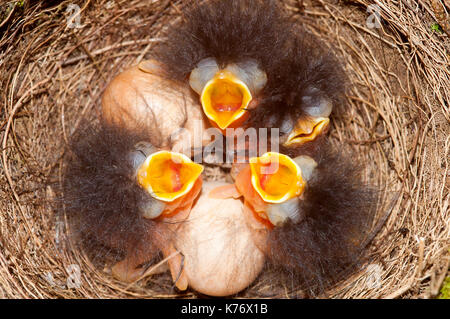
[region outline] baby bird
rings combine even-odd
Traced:
[[[182,84],[189,84],[198,95],[204,112],[209,121],[226,135],[226,129],[240,127],[266,128],[275,127],[279,128],[283,147],[297,147],[314,140],[326,132],[329,122],[329,117],[334,105],[340,102],[344,91],[344,72],[332,52],[306,31],[286,13],[278,2],[270,0],[237,0],[221,1],[215,0],[200,3],[193,3],[184,13],[182,20],[170,26],[167,31],[167,40],[162,42],[155,52],[155,57],[167,70],[168,78]]]
[[[252,239],[252,232],[246,225],[242,212],[243,204],[240,199],[212,199],[207,194],[221,183],[215,182],[203,183],[201,175],[203,167],[182,154],[156,148],[148,141],[152,138],[145,133],[133,133],[122,127],[84,123],[71,140],[70,146],[71,156],[67,159],[64,175],[64,203],[69,219],[86,252],[102,266],[110,266],[112,275],[123,282],[137,281],[147,269],[162,259],[167,259],[168,268],[175,286],[182,291],[190,287],[201,293],[213,296],[228,296],[243,290],[253,282],[264,266],[265,257]]]
[[[145,60],[138,65],[130,67],[115,77],[107,87],[103,95],[101,113],[104,123],[110,126],[120,127],[130,132],[138,130],[144,131],[150,138],[150,142],[154,145],[161,148],[184,150],[186,145],[193,145],[195,136],[204,129],[206,124],[201,108],[188,87],[176,83],[165,76],[165,67],[155,60]],[[189,135],[189,140],[184,139],[185,135]]]
[[[202,192],[192,209],[188,219],[180,225],[175,241],[177,247],[184,257],[183,271],[187,278],[189,286],[198,292],[211,296],[228,296],[233,295],[243,290],[253,283],[262,270],[265,263],[265,257],[262,251],[257,247],[253,237],[253,232],[246,224],[245,217],[242,212],[244,203],[239,199],[231,198],[211,198],[208,194],[214,189],[222,186],[224,182],[205,181]]]
[[[157,149],[149,142],[150,138],[146,133],[132,133],[122,128],[105,125],[95,127],[91,124],[84,124],[79,133],[74,136],[71,143],[71,156],[67,163],[64,178],[64,203],[68,214],[71,218],[86,250],[104,262],[110,257],[115,258],[111,273],[118,279],[128,282],[134,281],[143,274],[145,264],[157,258],[159,253],[168,258],[169,268],[176,286],[182,290],[187,288],[187,280],[182,271],[182,256],[178,254],[174,246],[174,237],[181,222],[187,219],[192,206],[202,187],[201,175],[203,167],[182,154]]]
[[[314,294],[322,292],[357,270],[364,257],[368,238],[375,211],[375,192],[361,181],[360,169],[328,145],[320,148],[314,159],[309,156],[301,155],[293,158],[279,153],[270,152],[256,158],[251,158],[249,164],[242,165],[235,176],[235,184],[219,187],[210,192],[209,196],[215,198],[242,197],[244,201],[244,213],[248,227],[252,230],[254,243],[267,257],[269,261],[268,267],[274,267],[282,279],[284,273],[291,286],[305,289]]]
[[[161,43],[152,58],[122,72],[109,84],[103,96],[100,125],[85,124],[71,141],[71,152],[64,175],[65,206],[88,252],[113,257],[111,272],[118,279],[129,282],[139,279],[149,264],[166,257],[175,286],[184,291],[189,286],[202,293],[217,296],[234,294],[249,286],[262,270],[265,262],[298,285],[315,292],[328,287],[355,270],[365,250],[365,239],[373,218],[375,195],[361,180],[357,166],[331,147],[323,137],[329,126],[331,111],[341,101],[345,87],[345,75],[335,56],[287,14],[275,0],[213,0],[191,5],[185,12],[182,20],[168,27],[166,40]],[[235,163],[232,170],[234,184],[224,185],[207,182],[202,189],[202,166],[190,160],[192,144],[200,131],[202,147],[209,141],[203,134],[209,125],[216,127],[227,137],[231,128],[278,128],[276,148],[260,156],[250,157],[247,164]],[[256,148],[245,141],[237,150]],[[276,136],[267,136],[270,143]]]

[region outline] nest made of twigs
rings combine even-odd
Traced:
[[[161,29],[177,18],[188,0],[122,1],[70,1],[10,1],[0,7],[0,82],[1,92],[0,136],[2,157],[0,171],[0,298],[81,298],[140,297],[196,297],[194,292],[176,293],[168,276],[151,276],[130,285],[118,282],[102,269],[97,269],[71,239],[65,214],[58,213],[52,203],[59,195],[56,185],[60,182],[67,141],[76,129],[82,118],[97,118],[100,97],[108,82],[123,69],[150,56],[152,49],[160,40]],[[334,47],[344,63],[351,85],[347,98],[348,110],[333,115],[330,136],[333,141],[347,144],[367,166],[365,179],[380,188],[383,195],[380,200],[379,219],[392,209],[371,248],[377,259],[358,273],[326,293],[330,297],[353,298],[378,298],[383,297],[426,298],[436,296],[448,271],[450,219],[449,209],[450,97],[450,64],[448,28],[449,1],[376,1],[358,0],[350,1],[284,1],[287,9],[300,18],[305,27]],[[239,295],[243,297],[262,296],[272,287],[262,280]],[[80,285],[74,285],[73,276],[79,270],[81,277]],[[220,179],[220,172],[210,169],[211,178]]]

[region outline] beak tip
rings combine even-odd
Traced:
[[[287,147],[291,147],[300,146],[306,143],[316,140],[320,136],[326,132],[330,121],[328,117],[326,118],[315,118],[306,120],[302,119],[298,122],[297,128],[291,131],[283,144],[283,145]]]

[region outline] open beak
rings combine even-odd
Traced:
[[[284,146],[298,146],[303,144],[315,140],[319,136],[324,133],[327,129],[330,121],[328,117],[307,117],[299,120],[296,126],[290,133],[284,143]]]
[[[169,203],[189,193],[200,176],[203,170],[203,166],[193,162],[184,154],[167,151],[159,151],[150,155],[139,168],[137,174],[137,179],[140,186],[144,189],[154,198],[161,201]]]
[[[294,197],[301,195],[307,183],[303,180],[301,169],[295,161],[289,157],[280,153],[268,152],[260,157],[250,158],[251,178],[251,182],[254,188],[264,201],[268,203],[282,203]]]
[[[268,152],[261,156],[250,159],[250,165],[240,171],[235,180],[235,186],[238,192],[244,196],[245,204],[250,210],[254,219],[269,229],[271,229],[275,226],[281,226],[289,219],[296,223],[303,219],[302,211],[300,207],[301,196],[305,189],[307,183],[312,177],[317,164],[311,157],[303,155],[297,157],[293,159],[285,155],[274,152]]]
[[[207,82],[201,94],[201,102],[204,112],[211,122],[223,130],[230,126],[234,127],[243,123],[247,118],[248,114],[246,108],[252,99],[252,95],[247,85],[231,72],[227,70],[219,70],[216,74],[209,82]]]

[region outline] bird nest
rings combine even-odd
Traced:
[[[169,275],[148,276],[133,284],[125,284],[113,279],[106,269],[97,268],[71,238],[67,217],[53,205],[60,196],[59,187],[68,140],[83,119],[98,119],[101,95],[109,81],[123,69],[148,57],[161,39],[161,30],[178,17],[189,0],[124,1],[120,0],[70,1],[10,1],[0,7],[0,82],[1,92],[0,135],[1,146],[0,187],[0,298],[56,298],[197,297],[194,291],[180,293],[175,291]],[[286,8],[296,16],[308,31],[318,36],[334,49],[342,60],[351,83],[346,100],[349,106],[333,115],[329,135],[334,144],[345,143],[366,166],[365,179],[381,190],[377,218],[380,229],[370,248],[375,258],[359,272],[326,292],[324,296],[338,298],[426,298],[436,296],[449,270],[449,208],[450,96],[449,49],[448,0],[414,1],[410,0],[384,1],[356,0],[352,1],[292,0],[285,2]],[[241,293],[239,297],[284,296],[282,287],[277,290],[262,279]],[[210,167],[205,171],[209,180],[225,179],[219,168]]]

